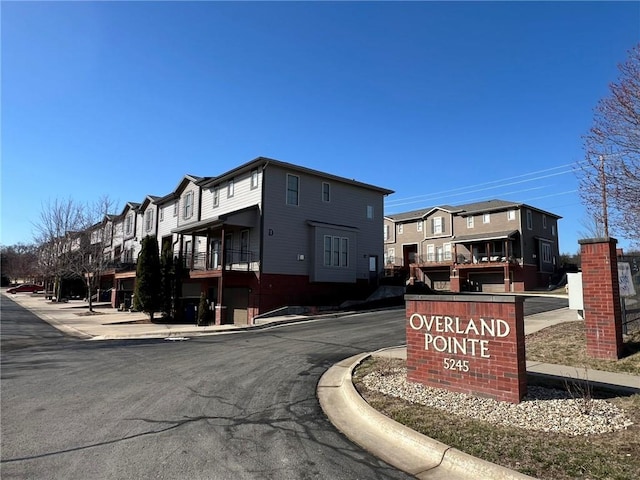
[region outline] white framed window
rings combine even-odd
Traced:
[[[489,224],[490,222],[490,213],[484,213],[483,216],[483,224]]]
[[[372,220],[374,217],[374,208],[372,205],[368,205],[367,207],[366,216],[367,214],[367,219]]]
[[[341,237],[328,235],[324,235],[324,266],[329,267],[335,267],[344,268],[349,266],[349,239],[346,237]]]
[[[547,227],[547,219],[546,215],[543,214],[542,217],[542,223],[543,229],[546,229]]]
[[[300,183],[298,175],[287,174],[287,178],[286,203],[288,205],[299,206],[299,187]]]
[[[133,214],[129,213],[126,218],[125,221],[125,234],[129,235],[132,234],[133,230]]]
[[[432,233],[435,234],[440,234],[444,233],[443,225],[444,227],[443,217],[434,217],[432,220]]]
[[[398,234],[402,234],[403,232],[403,224],[398,224],[397,227],[397,232]]]
[[[188,219],[192,217],[193,213],[193,192],[191,191],[186,193],[184,197],[183,212],[183,217],[184,219]]]
[[[555,224],[552,224],[551,227],[552,235],[555,236],[556,236],[556,228]]]
[[[541,244],[542,250],[542,261],[545,263],[551,263],[552,259],[551,250],[551,245],[547,243],[543,243]]]
[[[230,198],[234,196],[234,179],[232,179],[227,182],[227,198]]]
[[[176,201],[173,206],[173,215],[174,217],[178,216],[179,206],[179,205],[178,201]]]
[[[258,169],[253,169],[251,172],[251,189],[254,189],[258,187]]]
[[[435,245],[433,244],[428,244],[427,247],[427,254],[426,254],[428,263],[429,262],[431,262],[435,261]]]
[[[472,216],[468,216],[467,218],[466,216],[467,223],[467,228],[474,228],[474,217]]]
[[[163,207],[159,207],[159,220],[161,223],[164,219],[164,209]]]
[[[516,219],[516,210],[508,210],[507,213],[507,217],[508,221],[512,221]]]
[[[526,213],[527,230],[532,230],[533,228],[533,221],[532,212],[531,210],[527,210]]]
[[[220,189],[217,185],[213,190],[213,206],[214,208],[219,206],[220,194]]]
[[[330,184],[326,182],[322,182],[322,201],[325,202],[330,202]]]
[[[419,220],[416,225],[418,233],[423,231],[423,221],[421,220]]]
[[[452,259],[452,248],[451,243],[446,243],[443,245],[444,251],[444,259],[447,260],[447,261]]]
[[[149,233],[152,229],[153,225],[153,210],[150,209],[145,212],[145,231]]]
[[[387,241],[389,238],[389,225],[384,225],[383,228],[383,237],[384,241]]]
[[[394,264],[395,262],[395,248],[389,248],[386,253],[385,255],[385,259],[384,260],[385,264]]]

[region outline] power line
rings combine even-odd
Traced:
[[[566,170],[546,175],[538,175],[544,173],[565,168],[569,166],[576,166],[572,163],[528,173],[497,180],[485,182],[464,187],[460,187],[439,192],[422,195],[390,200],[386,202],[386,206],[390,207],[422,202],[427,200],[444,197],[445,198],[494,189],[506,186],[524,183],[539,180],[546,178],[572,173],[573,169]],[[508,181],[532,176],[537,175],[537,177],[512,182]],[[486,186],[485,188],[475,188]],[[453,194],[450,192],[458,192]],[[576,163],[583,163],[583,161]]]

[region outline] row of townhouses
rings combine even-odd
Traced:
[[[496,200],[491,200],[455,206],[447,205],[384,216],[384,264],[387,272],[400,271],[436,290],[461,291],[506,292],[532,290],[547,286],[551,275],[557,270],[559,254],[558,225],[559,216],[525,204]]]
[[[288,305],[320,305],[335,304],[347,299],[364,298],[375,286],[382,271],[383,243],[382,239],[384,198],[393,191],[268,158],[260,157],[214,178],[185,175],[172,193],[160,197],[148,195],[141,203],[128,202],[120,214],[107,216],[99,227],[107,232],[104,252],[112,267],[102,273],[100,284],[102,290],[111,289],[111,304],[117,306],[130,301],[135,285],[135,264],[144,236],[156,236],[160,252],[169,249],[184,262],[185,277],[182,282],[182,303],[187,309],[197,303],[203,292],[216,310],[215,323],[251,324],[257,315]]]
[[[172,192],[164,196],[148,196],[140,203],[128,202],[119,214],[109,215],[97,227],[109,268],[102,272],[99,289],[110,292],[112,306],[128,305],[134,292],[137,260],[143,238],[150,235],[157,239],[159,252],[169,251],[184,263],[180,299],[188,319],[203,292],[215,310],[215,323],[251,324],[256,316],[285,306],[300,305],[336,305],[342,301],[365,298],[378,285],[381,275],[402,274],[401,281],[408,277],[426,284],[435,290],[510,292],[544,287],[556,269],[559,252],[557,223],[560,217],[524,204],[495,200],[456,206],[443,206],[384,216],[384,198],[394,191],[273,159],[260,157],[216,177],[184,176]]]

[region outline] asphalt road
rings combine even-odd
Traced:
[[[318,379],[330,365],[354,354],[404,343],[404,310],[386,311],[224,335],[192,338],[182,342],[167,342],[162,340],[90,342],[68,338],[6,298],[2,298],[1,313],[1,478],[6,479],[148,479],[298,479],[319,478],[342,479],[410,478],[347,441],[324,417],[314,393]],[[566,307],[566,299],[547,302],[525,301],[525,311]]]

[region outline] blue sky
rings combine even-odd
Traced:
[[[57,198],[88,202],[106,194],[122,207],[126,201],[141,202],[147,194],[164,195],[174,190],[185,173],[212,177],[262,155],[396,190],[386,201],[387,214],[444,204],[458,204],[496,198],[526,203],[562,216],[559,227],[561,252],[575,253],[587,228],[573,169],[583,156],[582,136],[591,126],[593,108],[618,75],[617,66],[640,39],[640,2],[9,2],[1,2],[2,105],[2,221],[0,243],[7,245],[30,241],[44,203]]]

